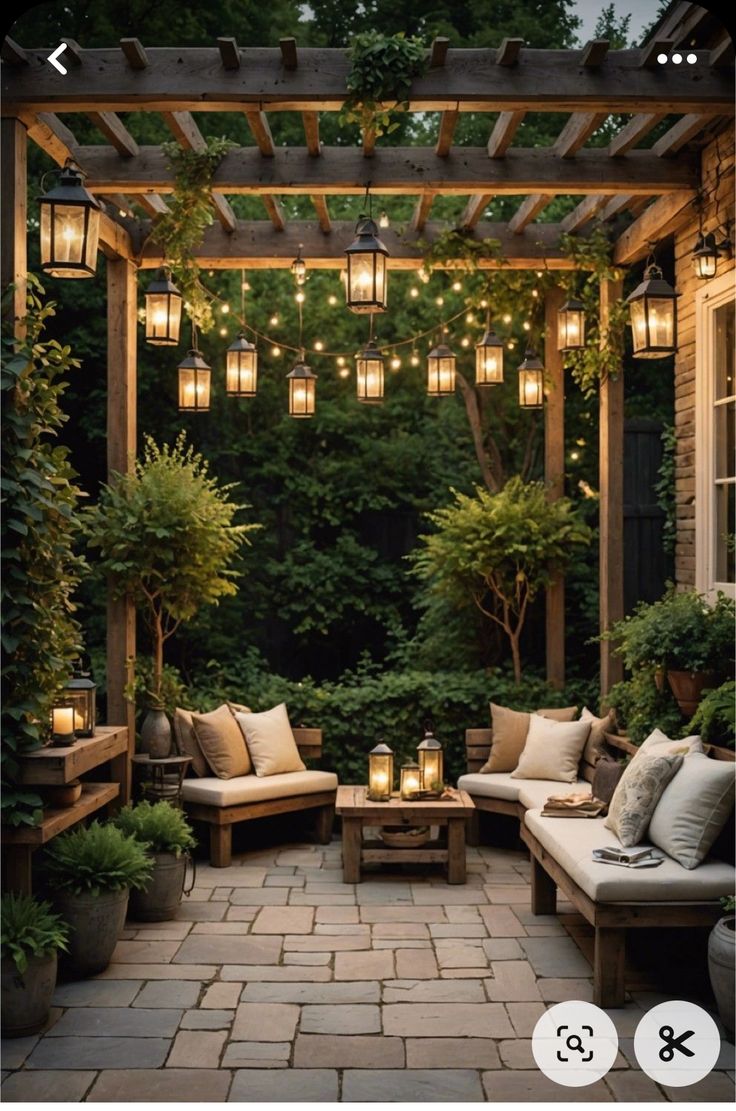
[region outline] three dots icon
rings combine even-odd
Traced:
[[[696,64],[698,60],[696,53],[690,52],[685,55],[679,52],[675,52],[671,56],[665,53],[661,53],[657,55],[657,62],[662,65],[666,64],[671,61],[673,64],[678,65],[685,61],[689,64]]]

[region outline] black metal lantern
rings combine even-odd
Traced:
[[[63,698],[66,705],[71,705],[73,709],[73,722],[75,734],[81,738],[90,738],[94,736],[96,717],[96,685],[92,679],[90,673],[80,670],[75,670],[72,676],[65,684]]]
[[[585,310],[582,301],[575,298],[569,298],[558,311],[558,350],[563,352],[582,349],[585,345]]]
[[[439,397],[453,395],[455,388],[456,364],[456,358],[447,344],[441,342],[429,352],[427,363],[427,392],[429,396]]]
[[[630,309],[634,358],[661,358],[675,353],[677,343],[676,330],[676,292],[663,277],[661,269],[654,263],[645,269],[643,280],[627,299]]]
[[[369,752],[368,789],[368,798],[372,801],[384,802],[390,800],[393,783],[393,751],[384,743],[379,743]]]
[[[430,724],[425,725],[425,735],[417,750],[420,773],[420,784],[423,791],[441,789],[444,784],[443,751],[440,742],[434,737]]]
[[[524,360],[519,368],[519,404],[521,408],[530,409],[538,409],[543,407],[544,399],[544,365],[532,348],[527,348]]]
[[[186,412],[207,412],[210,408],[211,369],[206,363],[197,349],[191,349],[184,360],[178,366],[179,386],[179,411]]]
[[[370,404],[378,404],[384,399],[384,358],[373,342],[369,341],[363,351],[356,356],[356,395],[359,402]]]
[[[700,232],[692,256],[694,271],[697,278],[704,280],[710,279],[716,275],[718,258],[720,257],[720,251],[713,233],[704,234]]]
[[[303,245],[299,244],[297,257],[293,262],[291,266],[291,271],[295,279],[297,286],[301,286],[305,284],[307,277],[306,263],[302,258],[301,253]]]
[[[482,338],[476,345],[476,385],[482,386],[502,383],[504,371],[503,362],[504,345],[491,326],[489,314],[486,321],[486,331]]]
[[[145,340],[153,345],[176,345],[179,341],[183,299],[180,292],[171,280],[170,271],[162,266],[155,279],[149,284],[145,294]]]
[[[315,414],[316,396],[316,385],[317,377],[304,362],[304,352],[301,352],[300,359],[286,377],[289,383],[289,415],[296,418],[310,418]]]
[[[39,199],[41,268],[46,273],[58,278],[87,278],[95,275],[99,230],[100,206],[83,184],[85,174],[69,159],[62,170],[58,171],[58,184]]]
[[[378,236],[378,230],[374,221],[369,217],[361,216],[356,226],[356,239],[346,248],[347,264],[347,305],[354,313],[372,313],[385,311],[387,306],[387,279],[386,260],[388,256],[388,250]]]
[[[258,359],[256,347],[246,339],[245,333],[240,332],[236,340],[228,347],[226,355],[226,392],[229,396],[238,397],[255,397],[257,390],[257,363]]]

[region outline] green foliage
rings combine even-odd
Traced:
[[[412,556],[416,575],[428,582],[430,589],[445,595],[461,607],[471,602],[484,614],[501,627],[509,639],[517,683],[521,678],[519,640],[530,604],[556,573],[564,570],[576,550],[590,544],[591,532],[578,516],[571,501],[567,497],[549,501],[544,483],[526,483],[515,477],[497,495],[478,488],[473,498],[455,491],[455,503],[427,516],[437,531],[420,538],[425,546]]]
[[[236,593],[234,562],[240,547],[256,524],[233,524],[234,515],[244,507],[228,500],[232,485],[220,485],[209,473],[207,461],[186,444],[183,431],[173,445],[157,446],[150,436],[132,474],[115,476],[114,482],[103,487],[97,506],[89,508],[84,516],[89,547],[100,551],[96,570],[112,579],[119,597],[129,593],[147,618],[154,646],[151,697],[160,704],[164,643],[175,631],[180,621],[190,620],[201,606],[217,603],[221,597]]]
[[[715,689],[706,691],[703,696],[693,717],[687,727],[687,735],[700,735],[705,742],[733,747],[736,742],[736,684],[732,679]]]
[[[102,824],[96,820],[86,827],[79,826],[58,836],[47,846],[45,863],[50,885],[54,889],[80,894],[98,895],[103,892],[117,891],[130,888],[142,889],[151,877],[153,864],[144,847],[132,836],[127,836],[113,824]]]
[[[663,455],[654,487],[658,505],[665,514],[662,531],[662,540],[665,551],[674,557],[677,531],[676,482],[676,450],[677,440],[676,431],[673,425],[667,425],[662,432]]]
[[[74,620],[72,596],[85,564],[72,550],[78,527],[76,511],[80,491],[74,483],[75,473],[69,462],[69,449],[58,444],[58,435],[66,420],[59,403],[67,384],[61,377],[79,365],[68,346],[42,336],[47,322],[55,313],[54,303],[43,304],[44,289],[31,274],[29,278],[25,339],[3,336],[2,388],[2,540],[3,556],[2,601],[3,612],[2,805],[3,821],[9,825],[34,824],[40,819],[41,800],[36,793],[15,786],[18,755],[37,748],[48,736],[52,699],[67,678],[80,651],[78,623]]]
[[[182,810],[165,801],[160,801],[153,804],[147,801],[143,801],[135,805],[128,805],[121,810],[114,820],[114,824],[126,835],[144,844],[150,853],[173,853],[178,856],[194,848],[196,844],[195,838]]]
[[[202,150],[185,149],[175,142],[162,144],[162,149],[174,173],[174,191],[167,199],[167,211],[156,219],[150,237],[162,247],[166,262],[184,299],[185,305],[194,324],[203,333],[210,331],[214,325],[211,296],[201,282],[201,271],[195,257],[196,248],[200,245],[205,231],[214,221],[211,197],[212,177],[226,152],[237,144],[221,137],[208,140]]]
[[[725,914],[733,914],[736,909],[736,897],[732,896],[721,897],[720,902]]]
[[[66,950],[68,937],[68,927],[57,914],[53,913],[50,904],[27,895],[9,893],[3,895],[0,906],[1,935],[1,955],[3,960],[11,958],[17,971],[22,974],[27,968],[29,959],[50,955],[59,950]]]
[[[422,39],[415,37],[406,37],[403,31],[390,35],[370,30],[356,35],[352,40],[348,53],[351,66],[346,82],[349,95],[342,108],[341,122],[359,124],[364,131],[372,131],[378,136],[392,133],[400,126],[394,116],[407,110],[410,87],[414,78],[422,75],[429,67]]]
[[[134,681],[131,687],[126,688],[125,695],[128,700],[135,703],[137,711],[141,716],[148,710],[152,703],[154,683],[154,661],[151,657],[139,655],[136,659]],[[156,705],[165,710],[171,716],[177,707],[187,708],[187,688],[178,670],[170,664],[164,664],[161,675],[161,681]]]
[[[682,716],[666,681],[662,682],[660,691],[655,682],[655,668],[642,666],[630,679],[616,683],[605,697],[605,706],[615,709],[619,728],[623,729],[634,744],[640,745],[656,727],[668,736],[675,737],[682,731]]]

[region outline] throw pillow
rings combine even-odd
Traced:
[[[624,764],[603,755],[597,762],[593,775],[591,789],[593,797],[607,805],[611,802],[613,795],[625,769]]]
[[[703,754],[695,753],[683,760],[682,767],[664,791],[654,812],[649,828],[649,839],[689,871],[698,866],[706,857],[733,809],[736,772],[735,764],[710,758]]]
[[[173,725],[175,736],[179,749],[183,755],[193,756],[191,767],[197,776],[202,777],[210,775],[210,770],[201,749],[194,729],[191,712],[177,707],[174,714]]]
[[[246,742],[256,775],[261,777],[290,772],[305,771],[305,766],[301,759],[289,721],[285,704],[283,703],[268,711],[260,713],[236,713],[235,718],[241,729]]]
[[[226,704],[233,715],[238,712],[248,713],[252,712],[251,711],[250,707],[234,702],[228,700]]]
[[[530,718],[528,735],[518,766],[511,774],[511,778],[552,780],[563,782],[573,782],[577,779],[579,762],[590,731],[590,723],[581,721],[561,722],[547,719],[534,713]]]
[[[489,759],[480,770],[481,774],[497,772],[512,772],[517,766],[527,738],[531,713],[513,710],[491,703],[492,735],[491,749]],[[577,707],[542,709],[535,711],[535,715],[560,721],[572,721],[577,712]]]
[[[615,732],[615,716],[612,709],[603,717],[597,717],[584,706],[580,716],[580,721],[588,721],[591,727],[590,732],[583,754],[583,762],[594,768],[604,752],[605,732]]]
[[[659,729],[655,728],[642,744],[633,758],[637,757],[644,753],[649,754],[655,751],[659,754],[680,754],[684,756],[694,753],[703,753],[703,748],[700,736],[695,735],[679,740],[671,739]]]
[[[224,704],[208,714],[192,714],[193,727],[201,750],[212,771],[218,778],[229,779],[251,773],[252,769],[250,758],[238,724],[227,706]]]
[[[604,824],[615,833],[624,847],[632,847],[641,841],[649,825],[652,815],[663,792],[682,764],[683,758],[682,754],[652,753],[636,755],[627,766],[610,802],[608,815]]]

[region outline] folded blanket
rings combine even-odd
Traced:
[[[568,817],[595,818],[607,812],[607,807],[605,803],[595,798],[588,792],[580,792],[562,796],[549,796],[540,814],[546,817]]]

